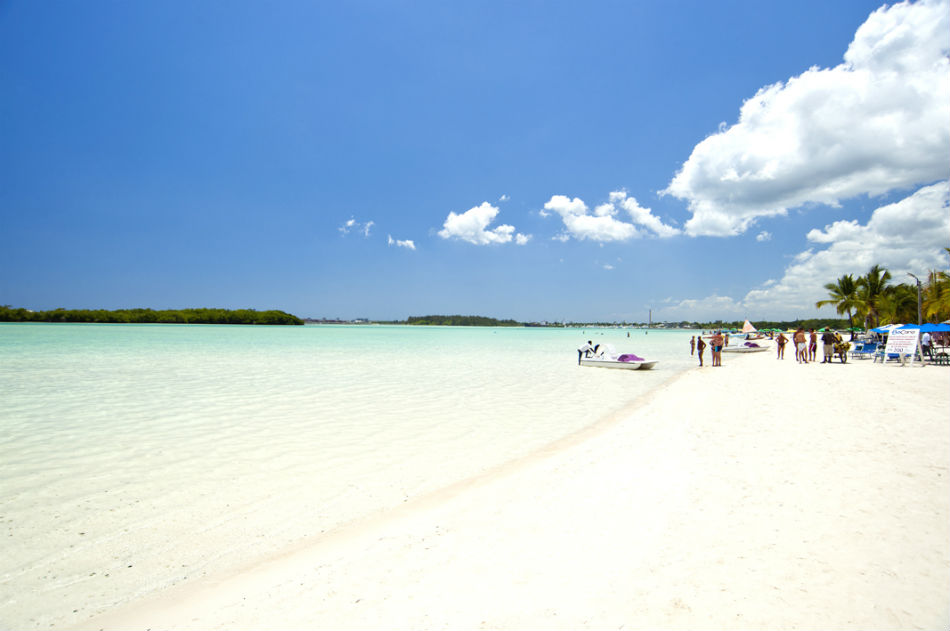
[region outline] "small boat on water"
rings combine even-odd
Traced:
[[[581,366],[594,367],[610,368],[632,370],[645,370],[652,369],[658,362],[655,360],[650,361],[641,358],[636,360],[608,359],[592,357],[593,358],[583,358],[579,361]]]
[[[630,353],[617,353],[613,347],[608,344],[604,346],[603,350],[595,349],[583,354],[579,359],[579,365],[589,367],[594,367],[609,368],[631,370],[645,370],[652,369],[658,362],[655,360],[647,360]]]
[[[727,353],[748,353],[765,351],[771,349],[771,342],[766,335],[758,331],[747,319],[739,336],[727,337],[727,342],[721,352]]]
[[[766,339],[749,339],[745,340],[739,339],[734,340],[730,340],[730,344],[722,349],[722,352],[737,353],[747,353],[767,351],[771,348],[770,342]]]
[[[726,353],[744,353],[761,352],[769,350],[769,347],[765,346],[761,346],[752,342],[747,342],[742,345],[724,347],[721,352]]]

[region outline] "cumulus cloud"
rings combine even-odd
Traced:
[[[346,235],[352,232],[358,233],[365,237],[369,237],[371,228],[375,223],[374,221],[370,221],[363,223],[357,221],[353,218],[351,218],[338,228],[342,235]]]
[[[505,202],[510,200],[510,196],[506,194],[502,194],[500,198],[499,199],[500,202]]]
[[[812,68],[789,81],[764,87],[742,105],[738,121],[700,142],[663,193],[688,201],[693,217],[684,225],[687,234],[726,236],[744,232],[760,217],[782,214],[789,209],[812,203],[836,206],[842,200],[864,194],[875,195],[945,179],[950,145],[950,1],[926,0],[881,7],[858,29],[840,65],[827,69]]]
[[[767,231],[761,231],[756,237],[756,241],[763,242],[771,240],[773,235]]]
[[[625,191],[610,192],[609,201],[596,207],[592,214],[583,200],[555,194],[544,206],[540,214],[545,217],[556,212],[561,218],[565,227],[565,232],[554,238],[565,241],[571,237],[581,240],[590,240],[602,242],[624,241],[645,235],[644,228],[654,235],[660,237],[669,237],[681,233],[677,228],[664,224],[660,219],[653,215],[650,209],[641,207],[635,198],[627,196]],[[630,218],[631,222],[622,221],[618,216],[620,210],[624,210]]]
[[[493,206],[486,201],[479,206],[470,209],[460,214],[451,211],[443,225],[443,229],[438,232],[439,236],[445,239],[454,238],[478,245],[500,244],[514,241],[520,245],[524,245],[530,239],[530,235],[516,234],[514,226],[503,224],[489,230],[488,226],[493,222],[499,211],[497,207]]]
[[[391,235],[388,235],[388,243],[391,247],[393,245],[415,251],[416,247],[413,240],[394,240]]]
[[[686,299],[670,305],[663,308],[663,315],[666,319],[674,321],[679,320],[684,320],[688,321],[721,319],[726,320],[735,320],[747,317],[742,304],[731,297],[714,294],[700,299]]]
[[[806,317],[816,313],[814,303],[827,297],[823,285],[847,274],[862,275],[875,263],[888,268],[899,282],[908,271],[923,278],[930,269],[946,269],[947,236],[950,232],[950,182],[944,182],[924,187],[900,201],[880,207],[874,211],[866,225],[855,221],[837,221],[808,233],[807,238],[814,245],[794,256],[781,279],[768,281],[737,301],[714,295],[705,299],[682,301],[671,310],[680,318],[691,319],[742,317],[767,314],[771,317]]]

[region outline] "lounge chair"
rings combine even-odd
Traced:
[[[868,358],[873,358],[878,349],[878,343],[874,342],[867,342],[863,343],[857,343],[854,350],[851,353],[852,359],[857,358],[867,359]]]

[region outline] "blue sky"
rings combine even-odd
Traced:
[[[219,307],[281,308],[301,316],[390,319],[434,313],[476,314],[525,320],[645,321],[650,308],[656,320],[771,319],[834,315],[814,308],[826,282],[882,262],[897,277],[948,266],[950,146],[950,4],[945,0],[887,6],[877,2],[791,2],[81,2],[0,2],[0,303],[30,308]]]

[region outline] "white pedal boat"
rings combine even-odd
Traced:
[[[603,347],[599,346],[579,358],[579,365],[589,367],[611,368],[628,370],[651,369],[659,362],[655,360],[647,360],[630,353],[618,353],[612,345],[606,343]]]
[[[638,360],[634,360],[622,361],[618,359],[612,359],[592,357],[588,358],[580,358],[580,366],[621,369],[630,370],[637,370],[641,369],[645,370],[652,369],[658,362],[655,360],[651,361],[642,359]]]

